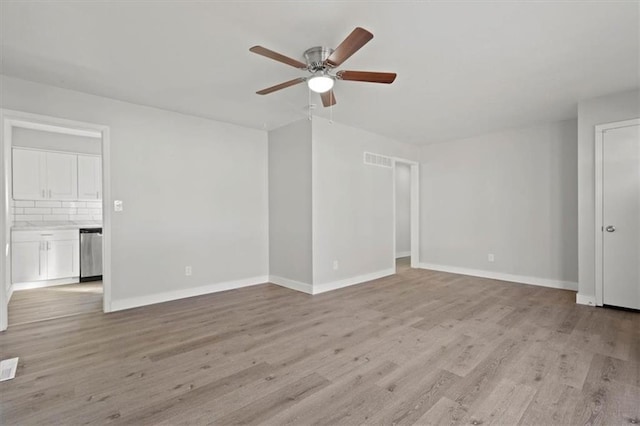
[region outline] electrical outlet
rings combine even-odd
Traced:
[[[123,211],[123,201],[121,200],[114,200],[114,210],[115,212],[119,212]]]
[[[339,264],[337,260],[334,260],[333,263],[333,270],[338,270],[339,266]]]
[[[493,262],[495,261],[495,257],[494,254],[490,253],[489,255],[488,253],[488,262]]]
[[[186,266],[185,269],[185,276],[191,276],[192,274],[192,267],[190,266]]]

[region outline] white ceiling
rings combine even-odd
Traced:
[[[356,25],[372,31],[375,38],[345,63],[340,69],[398,72],[398,78],[391,86],[337,81],[333,120],[412,143],[426,144],[475,135],[499,129],[575,117],[577,101],[639,86],[639,2],[479,2],[245,1],[225,2],[157,1],[1,2],[2,74],[109,97],[258,128],[275,128],[305,116],[309,93],[304,84],[260,97],[254,91],[300,76],[305,72],[248,52],[256,43],[298,59],[306,48],[318,45],[337,46]],[[328,117],[329,109],[318,108],[313,112]],[[316,94],[311,102],[320,104]]]

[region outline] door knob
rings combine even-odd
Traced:
[[[608,232],[615,232],[616,228],[613,226],[610,225],[605,228],[605,230]]]

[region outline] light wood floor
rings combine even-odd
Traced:
[[[640,314],[578,305],[572,292],[407,268],[404,264],[397,275],[313,297],[269,284],[109,314],[92,313],[15,326],[0,336],[2,357],[21,356],[17,378],[0,384],[2,425],[61,424],[252,424],[283,425],[334,424],[502,424],[506,425],[631,424],[640,422]]]
[[[97,281],[64,285],[28,290],[14,291],[9,304],[9,326],[86,313],[95,313],[102,312],[102,281]]]

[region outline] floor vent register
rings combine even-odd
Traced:
[[[0,382],[13,379],[15,377],[18,364],[18,357],[13,358],[0,361]]]

